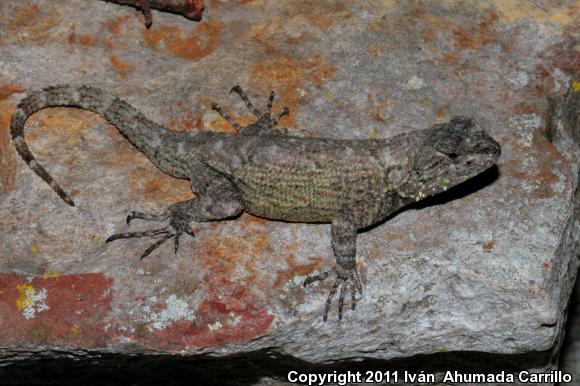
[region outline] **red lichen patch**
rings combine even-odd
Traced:
[[[129,64],[125,62],[117,56],[113,54],[112,54],[108,56],[112,66],[119,76],[124,77],[125,77],[131,72],[135,69],[135,65]]]
[[[10,123],[12,114],[15,108],[15,103],[10,103],[0,98],[0,194],[13,190],[15,186],[16,168],[16,157],[13,145],[12,146],[10,131]],[[14,90],[13,86],[8,89]]]
[[[158,28],[144,29],[143,34],[146,46],[152,49],[161,50],[181,58],[190,59],[203,57],[213,52],[217,43],[219,42],[219,36],[222,28],[218,23],[209,21],[196,25],[195,31],[191,31],[185,37],[179,29],[175,27],[163,26]]]
[[[126,15],[122,16],[118,16],[113,20],[106,23],[107,28],[109,32],[115,35],[120,35],[122,31],[122,26],[129,20],[130,16]]]
[[[227,295],[229,299],[236,299],[236,302],[225,303],[218,298],[203,301],[197,311],[195,326],[184,338],[185,344],[199,347],[204,347],[251,339],[266,334],[275,316],[268,313],[267,309],[255,303],[256,299],[248,290],[234,283],[229,283],[228,288],[233,291]]]
[[[67,275],[52,278],[30,277],[14,273],[9,274],[0,274],[0,334],[0,344],[4,346],[29,346],[48,345],[89,348],[105,346],[109,338],[104,326],[103,320],[110,310],[110,304],[113,297],[111,288],[112,280],[102,274],[94,273]]]
[[[265,307],[258,304],[256,298],[249,290],[234,282],[227,282],[219,295],[210,293],[207,299],[203,300],[196,311],[194,320],[177,320],[168,322],[167,326],[160,328],[152,328],[152,324],[144,324],[136,329],[134,338],[145,346],[159,350],[174,351],[179,351],[189,347],[205,347],[251,339],[266,334],[274,318]],[[157,313],[163,312],[164,307],[151,307],[152,311]]]
[[[492,240],[488,242],[483,244],[483,251],[487,253],[491,253],[491,252],[496,244],[497,242],[496,240]]]
[[[334,75],[336,71],[334,67],[325,62],[319,54],[313,56],[299,61],[291,57],[274,57],[258,61],[252,66],[251,73],[251,77],[255,84],[260,85],[261,90],[255,90],[266,95],[270,90],[274,90],[279,93],[279,103],[290,108],[290,111],[298,111],[298,101],[304,97],[300,93],[300,89],[310,82],[320,86]],[[281,126],[290,125],[293,119],[292,115],[283,117]]]

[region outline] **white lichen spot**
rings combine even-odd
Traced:
[[[210,324],[207,325],[209,329],[209,330],[213,331],[217,331],[224,327],[222,325],[218,320],[217,322]]]
[[[557,177],[558,175],[558,181],[551,186],[556,193],[563,193],[566,187],[566,178],[564,174],[557,168],[555,168],[551,170]]]
[[[109,287],[105,289],[102,294],[101,297],[104,298],[108,297],[111,293],[111,291],[112,291],[110,287]]]
[[[109,223],[108,225],[107,223],[105,235],[107,236],[107,238],[115,233],[115,225],[113,223]]]
[[[406,86],[408,90],[417,90],[422,88],[425,86],[424,81],[424,80],[416,75],[415,75],[409,79]]]
[[[515,115],[509,118],[508,122],[510,127],[514,128],[519,138],[519,142],[524,146],[528,147],[532,145],[534,131],[541,127],[542,123],[542,118],[538,114],[533,113],[527,114]]]
[[[47,291],[45,287],[37,291],[31,284],[21,284],[16,286],[21,296],[16,301],[16,307],[21,310],[24,317],[28,320],[34,318],[36,314],[50,309],[46,303]]]
[[[158,313],[153,313],[145,318],[148,321],[153,323],[149,329],[152,331],[152,329],[158,330],[166,328],[172,321],[186,320],[193,321],[195,320],[195,316],[194,312],[186,301],[172,294],[168,298],[166,301],[166,309],[165,309]]]
[[[516,90],[518,90],[524,87],[528,84],[529,80],[529,75],[526,73],[528,72],[520,71],[514,75],[508,78],[507,80],[510,85]]]
[[[234,326],[240,323],[242,316],[241,315],[237,315],[233,312],[231,312],[229,313],[230,319],[228,319],[227,323]]]
[[[562,71],[560,69],[556,68],[553,73],[554,83],[554,87],[553,85],[554,92],[559,92],[563,85],[565,88],[569,82],[571,78]]]

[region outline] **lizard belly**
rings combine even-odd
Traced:
[[[300,222],[331,222],[334,215],[348,200],[348,185],[340,172],[327,169],[297,170],[290,170],[280,167],[257,167],[247,166],[234,175],[234,181],[241,193],[245,204],[245,210],[254,215],[266,218]]]

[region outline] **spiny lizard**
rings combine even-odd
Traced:
[[[203,0],[104,0],[104,1],[116,3],[125,5],[129,5],[139,9],[144,14],[146,27],[149,28],[152,24],[152,19],[151,8],[155,9],[180,14],[189,19],[196,21],[201,21],[205,5]]]
[[[196,198],[170,205],[161,215],[131,211],[126,219],[128,224],[134,219],[158,222],[168,221],[167,226],[152,230],[114,234],[106,242],[124,238],[164,235],[143,253],[142,259],[172,237],[176,253],[182,234],[194,235],[189,223],[222,220],[236,217],[243,211],[268,219],[312,223],[331,223],[331,240],[336,262],[331,270],[306,278],[304,285],[333,276],[334,282],[326,301],[324,315],[325,321],[332,301],[340,286],[338,301],[338,318],[342,318],[345,295],[350,291],[351,309],[355,309],[356,291],[362,294],[362,287],[356,267],[356,246],[357,232],[381,221],[402,207],[446,190],[478,174],[494,165],[500,156],[500,145],[469,117],[456,117],[447,123],[435,125],[428,129],[401,134],[389,139],[355,140],[298,137],[287,135],[285,130],[272,131],[281,117],[289,112],[286,107],[276,114],[271,113],[274,91],[270,95],[264,112],[257,109],[238,85],[231,90],[239,95],[257,119],[252,125],[240,126],[216,103],[212,107],[237,130],[238,134],[211,132],[188,133],[171,131],[153,122],[121,99],[94,87],[57,86],[31,93],[20,102],[13,115],[11,123],[12,138],[18,152],[31,169],[50,185],[64,201],[74,207],[73,201],[34,158],[24,139],[24,126],[28,117],[37,111],[49,106],[75,106],[98,113],[119,129],[133,145],[145,154],[154,165],[171,176],[190,180]]]

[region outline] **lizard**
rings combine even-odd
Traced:
[[[201,21],[203,12],[205,7],[205,0],[103,0],[105,1],[119,4],[132,6],[140,10],[143,14],[145,18],[145,27],[150,28],[152,24],[152,17],[151,8],[155,9],[180,14],[189,19],[196,21]]]
[[[190,181],[195,198],[171,204],[161,215],[130,211],[126,220],[128,225],[135,219],[168,224],[162,227],[143,231],[118,233],[107,238],[106,243],[120,239],[163,235],[142,253],[141,260],[172,237],[176,254],[182,234],[194,235],[189,223],[234,219],[244,212],[267,219],[294,222],[331,224],[331,244],[335,259],[334,268],[309,276],[303,282],[304,286],[333,277],[333,282],[325,302],[323,318],[326,322],[333,299],[338,291],[338,320],[342,319],[345,296],[350,292],[351,309],[355,310],[357,299],[363,292],[356,262],[356,241],[358,232],[383,221],[396,211],[412,203],[442,192],[473,177],[491,167],[498,161],[501,153],[500,145],[477,123],[469,117],[459,116],[426,129],[399,134],[388,139],[337,139],[293,136],[288,134],[288,130],[275,128],[281,118],[290,111],[285,107],[272,115],[272,104],[276,94],[272,90],[264,112],[255,107],[241,87],[236,85],[231,91],[239,95],[257,120],[243,127],[217,103],[211,107],[236,129],[238,133],[203,131],[195,133],[173,131],[151,121],[122,99],[95,87],[62,85],[29,93],[17,106],[11,119],[11,134],[16,150],[29,167],[48,184],[68,205],[75,206],[74,202],[35,159],[24,139],[25,122],[30,115],[46,107],[71,106],[97,112],[113,125],[160,170],[174,177]]]

